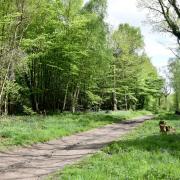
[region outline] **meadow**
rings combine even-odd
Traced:
[[[145,180],[180,180],[180,173],[179,169],[180,165],[180,116],[176,116],[172,114],[162,114],[153,120],[147,121],[139,127],[132,132],[125,136],[120,140],[109,145],[96,154],[83,160],[83,161],[75,165],[67,167],[64,170],[57,173],[50,177],[48,179],[79,180]],[[171,126],[176,128],[176,133],[160,134],[158,124],[159,120],[166,120],[167,124],[171,125]]]
[[[90,129],[106,125],[107,124],[118,122],[125,119],[129,119],[150,113],[147,111],[139,111],[135,112],[131,111],[120,111],[118,112],[107,112],[109,113],[103,112],[97,113],[93,112],[89,113],[78,113],[74,114],[66,113],[52,115],[42,116],[38,115],[30,116],[6,116],[0,118],[0,150],[3,151],[11,148],[11,149],[16,147],[29,145],[40,142],[46,142],[50,140],[58,138],[80,132],[89,130]]]

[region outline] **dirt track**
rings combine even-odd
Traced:
[[[130,121],[124,121],[120,123],[108,125],[103,127],[94,129],[86,132],[80,133],[70,136],[55,140],[45,143],[37,144],[27,148],[23,148],[19,149],[9,152],[4,153],[0,153],[0,180],[29,180],[29,179],[33,180],[42,179],[47,175],[60,169],[69,164],[72,164],[80,160],[87,155],[92,154],[96,152],[101,148],[111,142],[119,139],[123,135],[130,131],[146,120],[152,119],[154,116],[142,116],[144,117],[137,118]]]

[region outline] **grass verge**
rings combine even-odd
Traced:
[[[0,119],[0,150],[6,150],[9,148],[16,146],[20,146],[27,145],[39,142],[45,142],[57,138],[70,135],[75,133],[85,131],[97,127],[112,123],[117,122],[124,119],[128,119],[134,117],[149,114],[149,112],[144,111],[130,112],[132,111],[123,112],[125,111],[120,111],[115,113],[111,112],[107,114],[106,112],[96,113],[76,114],[74,115],[66,113],[57,115],[59,114],[44,117],[42,116],[19,116],[5,117]]]
[[[180,116],[177,116],[169,114],[160,115],[160,116],[154,120],[148,121],[131,133],[126,136],[121,140],[113,143],[108,146],[98,153],[76,165],[68,167],[49,178],[50,179],[56,179],[67,180],[71,179],[78,180],[120,180],[180,180],[180,173],[179,169],[180,165]],[[163,135],[159,133],[158,123],[160,119],[166,120],[168,124],[176,128],[176,133],[172,134]]]

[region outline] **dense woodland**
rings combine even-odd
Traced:
[[[120,24],[117,30],[112,31],[105,21],[107,6],[106,0],[91,0],[84,4],[83,0],[43,0],[39,1],[35,0],[0,0],[0,106],[0,114],[10,114],[21,113],[30,114],[34,112],[38,113],[56,111],[73,111],[71,112],[91,110],[95,111],[102,110],[127,110],[131,109],[135,110],[140,109],[154,110],[158,109],[161,105],[162,98],[166,98],[167,92],[163,90],[166,84],[164,79],[158,75],[156,68],[152,65],[151,61],[144,51],[144,41],[140,29],[127,24]],[[176,104],[177,111],[179,110],[180,88],[180,61],[178,57],[170,62],[170,67],[172,83],[175,90]]]

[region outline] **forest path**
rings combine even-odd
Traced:
[[[90,154],[93,154],[106,145],[111,142],[119,139],[123,135],[127,133],[142,123],[146,120],[151,120],[154,116],[150,115],[145,116],[122,122],[108,125],[85,132],[79,133],[71,136],[65,137],[45,143],[36,144],[30,147],[24,148],[20,148],[10,152],[0,153],[0,180],[35,180],[42,179],[49,174],[58,170],[62,169],[64,166],[75,163],[79,161],[84,157]]]

